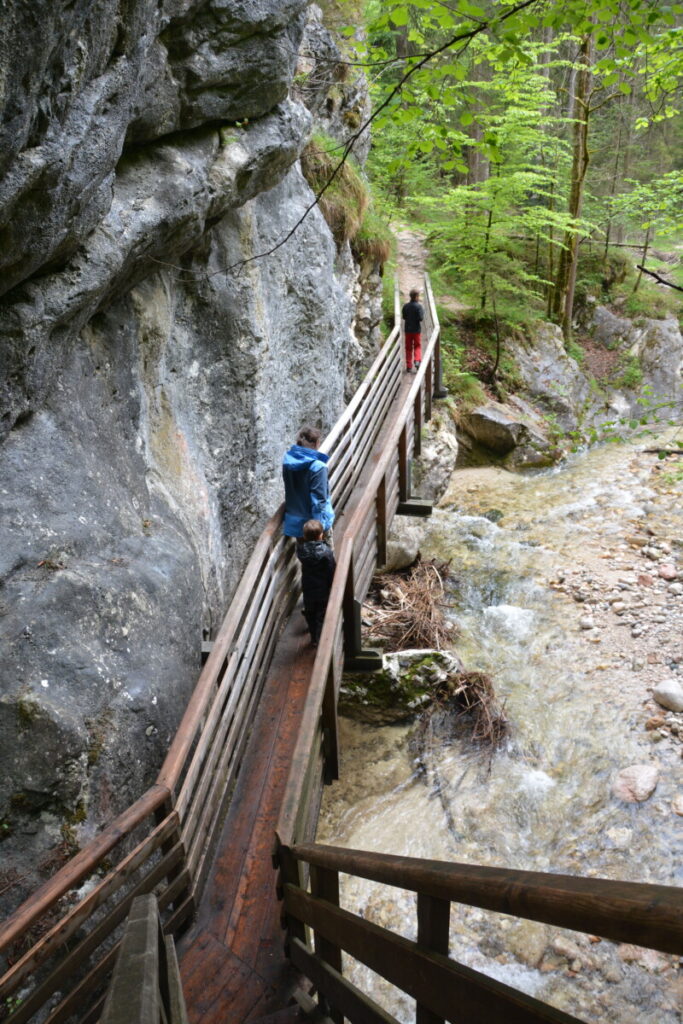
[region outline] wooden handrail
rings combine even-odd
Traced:
[[[213,695],[213,689],[252,595],[254,583],[259,574],[259,570],[273,540],[278,533],[285,509],[283,503],[274,515],[270,518],[253,551],[227,614],[219,630],[210,653],[200,675],[182,719],[157,778],[157,784],[166,786],[173,791],[176,787],[191,748]]]
[[[647,883],[639,883],[421,859],[314,844],[300,844],[291,850],[294,857],[309,864],[331,869],[438,898],[597,935],[616,941],[632,943],[670,953],[683,954],[683,888]]]
[[[534,998],[392,932],[357,915],[352,914],[324,900],[317,900],[303,890],[292,885],[285,885],[284,897],[286,910],[326,940],[337,944],[350,955],[415,999],[419,1009],[428,1010],[433,1020],[447,1020],[459,1024],[489,1024],[500,1021],[512,1024],[583,1024],[578,1019]],[[327,998],[328,989],[321,987],[320,993]],[[320,955],[316,955],[317,963],[325,963]],[[355,1020],[366,1020],[363,1015]]]
[[[117,844],[148,816],[164,805],[170,796],[169,789],[159,785],[154,785],[130,807],[124,811],[93,840],[50,879],[35,891],[4,923],[0,931],[0,950],[4,950],[26,931],[68,891],[88,876]]]

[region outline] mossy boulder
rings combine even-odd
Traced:
[[[345,674],[342,680],[339,701],[339,713],[358,720],[379,725],[391,724],[411,719],[434,700],[438,691],[443,690],[443,684],[464,670],[460,659],[452,652],[429,650],[408,650],[384,655],[382,669],[373,673]]]

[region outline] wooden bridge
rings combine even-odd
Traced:
[[[431,290],[426,280],[426,345],[418,374],[404,374],[399,328],[394,329],[347,409],[326,440],[333,500],[338,515],[335,537],[337,569],[319,648],[310,648],[303,618],[297,611],[298,567],[292,542],[281,535],[281,509],[261,534],[155,784],[15,911],[0,930],[6,970],[0,981],[0,1015],[11,1024],[43,1024],[184,1021],[171,937],[175,936],[187,1014],[195,1024],[284,1023],[302,1018],[389,1024],[394,1018],[343,977],[341,951],[366,964],[415,998],[417,1024],[442,1022],[576,1022],[573,1017],[453,961],[448,956],[450,902],[458,902],[679,954],[683,953],[683,889],[421,860],[320,846],[313,841],[322,787],[338,775],[337,700],[343,667],[373,667],[377,656],[361,647],[360,608],[376,565],[384,563],[388,531],[395,513],[428,514],[429,506],[411,494],[411,462],[420,452],[423,422],[431,417],[433,395],[441,394],[439,326]],[[339,907],[339,871],[417,892],[417,942],[408,941]]]

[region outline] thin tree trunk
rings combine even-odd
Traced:
[[[637,291],[642,278],[644,264],[645,264],[651,236],[651,226],[648,225],[643,245],[643,251],[640,269],[633,290],[634,295]]]
[[[582,39],[578,61],[574,95],[575,113],[573,136],[573,152],[570,193],[568,211],[573,222],[577,223],[581,214],[585,177],[589,162],[588,139],[588,128],[590,109],[592,37],[587,36]],[[578,237],[576,232],[566,232],[560,256],[554,292],[553,312],[557,319],[561,319],[563,333],[566,339],[570,338],[578,260]]]

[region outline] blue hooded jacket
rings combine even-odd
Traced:
[[[283,530],[285,536],[302,537],[304,523],[310,519],[316,519],[320,521],[325,531],[331,529],[334,521],[334,512],[331,505],[326,464],[329,460],[329,456],[316,450],[294,444],[286,453],[283,459],[282,470],[285,489],[285,512]]]

